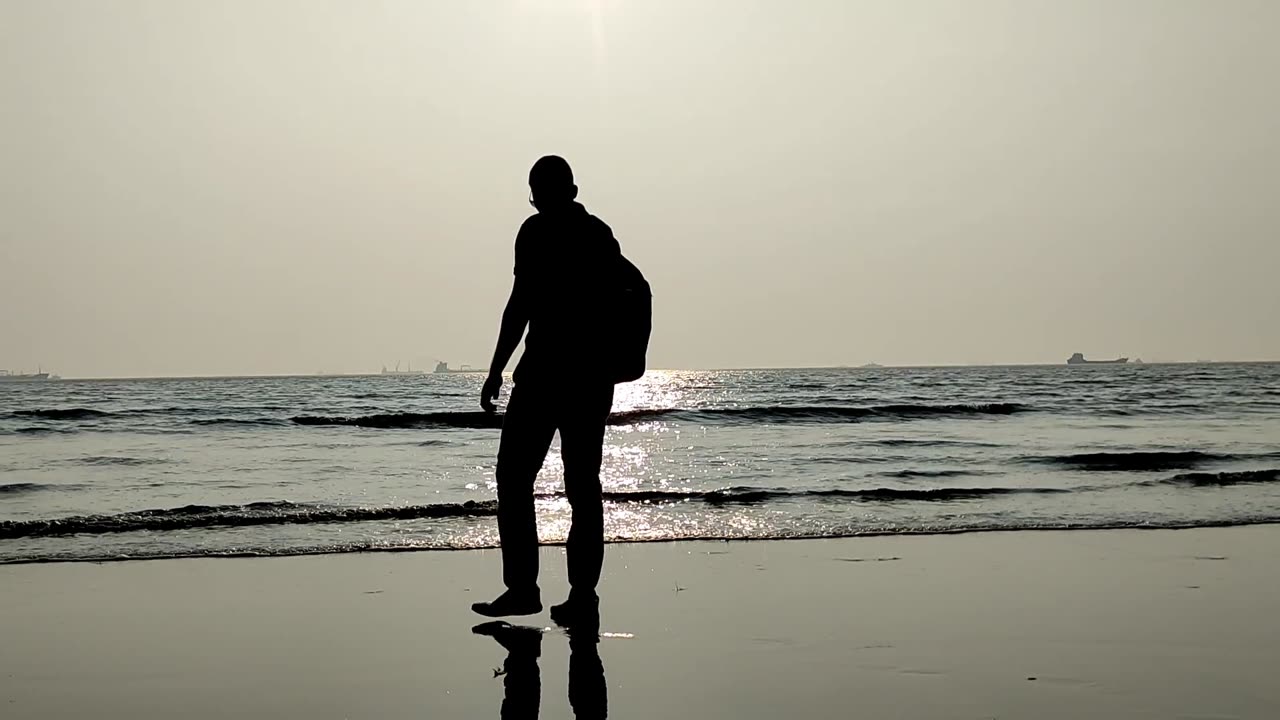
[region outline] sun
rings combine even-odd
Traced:
[[[516,7],[523,11],[558,15],[569,32],[590,32],[592,59],[598,90],[602,97],[608,95],[609,82],[608,77],[608,59],[605,20],[608,5],[612,4],[612,0],[518,0]],[[565,18],[572,15],[572,19]]]
[[[609,0],[519,0],[517,4],[522,9],[529,9],[547,12],[569,12],[586,16],[590,23],[590,28],[596,59],[599,64],[603,65],[606,48],[605,33],[605,20],[606,6]]]

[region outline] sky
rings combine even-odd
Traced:
[[[402,363],[487,364],[510,283],[514,232],[527,214],[527,169],[541,154],[562,154],[574,167],[584,204],[608,223],[655,290],[651,366],[669,368],[1062,362],[1071,352],[1161,360],[1280,359],[1280,84],[1279,3],[1145,0],[806,0],[488,0],[481,2],[278,0],[0,0],[0,369],[51,370],[68,377],[362,372]]]

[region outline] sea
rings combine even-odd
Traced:
[[[1280,522],[1280,364],[1131,365],[650,371],[641,381],[619,386],[604,448],[605,531],[611,542],[771,539],[1116,528],[1187,528]],[[297,377],[95,380],[0,384],[0,564],[489,548],[497,545],[494,467],[501,417],[478,410],[481,375],[432,374],[417,376]],[[557,441],[537,481],[540,537],[546,544],[563,542],[570,520]]]

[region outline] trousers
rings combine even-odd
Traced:
[[[602,492],[600,474],[605,430],[613,399],[613,384],[598,382],[576,387],[566,384],[516,383],[510,396],[503,423],[495,475],[498,499],[498,518],[504,582],[509,589],[524,590],[536,587],[539,568],[538,539],[534,503],[534,484],[556,432],[560,433],[565,492],[573,515],[567,542],[568,579],[573,590],[593,592],[600,578],[604,557]]]

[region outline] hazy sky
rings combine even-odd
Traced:
[[[915,363],[1061,362],[1072,352],[1160,359],[1280,359],[1280,13],[1275,0],[805,0],[550,0],[418,1],[0,0],[0,368],[53,370],[67,376],[368,371],[398,361],[486,364],[510,281],[514,232],[528,212],[526,170],[543,153],[562,153],[575,168],[585,205],[612,225],[624,249],[649,276],[655,292],[654,367],[713,367]]]

